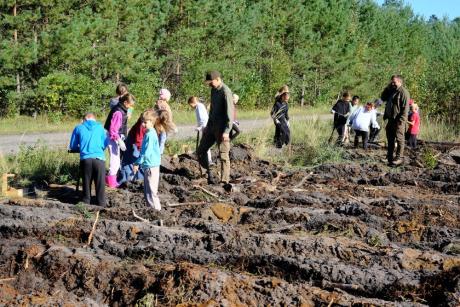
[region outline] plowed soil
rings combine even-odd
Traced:
[[[384,150],[347,150],[349,163],[323,165],[309,169],[286,169],[255,157],[247,146],[241,146],[231,149],[233,192],[227,194],[220,185],[207,185],[193,156],[186,155],[163,159],[160,192],[163,209],[160,213],[145,207],[141,183],[131,183],[127,188],[108,191],[108,204],[106,208],[77,205],[72,187],[52,186],[45,194],[29,199],[7,199],[0,202],[0,305],[121,306],[131,305],[148,306],[356,306],[458,306],[460,302],[460,167],[449,154],[450,147],[432,148],[440,162],[432,169],[424,167],[420,160],[420,151],[409,153],[404,166],[392,169],[377,160],[384,157]],[[100,217],[95,225],[97,210]]]

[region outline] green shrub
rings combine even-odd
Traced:
[[[9,171],[18,175],[18,180],[22,180],[27,179],[28,181],[54,183],[62,184],[78,180],[77,179],[79,168],[79,154],[70,154],[66,151],[61,149],[59,150],[52,149],[40,144],[33,146],[25,146],[21,147],[19,152],[16,156],[6,157],[9,167]]]
[[[425,147],[422,152],[421,154],[421,158],[426,168],[432,169],[435,168],[438,162],[436,155],[436,153],[431,148],[427,147]]]

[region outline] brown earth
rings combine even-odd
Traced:
[[[253,156],[249,148],[241,146],[232,149],[234,191],[228,194],[218,185],[207,186],[193,157],[186,155],[163,160],[160,188],[163,210],[159,213],[147,208],[144,203],[141,184],[133,183],[127,189],[109,190],[107,208],[77,205],[72,187],[52,186],[44,196],[33,199],[13,199],[0,201],[0,305],[27,306],[61,305],[66,306],[134,305],[145,306],[332,306],[459,306],[460,299],[460,167],[449,153],[453,149],[448,146],[432,148],[440,161],[434,169],[424,168],[420,162],[420,151],[410,153],[404,167],[390,168],[376,161],[385,155],[382,150],[347,150],[351,163],[322,165],[311,169],[287,170]],[[98,209],[100,213],[91,243],[87,244]],[[149,220],[143,223],[138,217]]]

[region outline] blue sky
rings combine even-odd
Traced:
[[[415,13],[423,16],[428,19],[433,14],[440,18],[446,16],[451,20],[457,17],[460,17],[460,0],[404,0],[404,2],[410,5]],[[377,0],[376,3],[382,4],[385,0]]]

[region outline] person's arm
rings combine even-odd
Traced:
[[[337,111],[338,100],[331,109],[331,113],[334,113],[334,115]]]
[[[374,128],[380,129],[380,127],[377,121],[376,113],[375,110],[372,112],[371,121],[371,126]]]
[[[79,146],[80,140],[80,135],[78,131],[78,125],[73,131],[71,137],[69,145],[69,150],[72,152],[79,152],[80,150]]]
[[[227,139],[232,127],[233,107],[233,96],[229,89],[225,90],[225,94],[226,112],[226,116],[227,116],[225,128],[223,135],[224,137],[225,135]]]
[[[108,136],[107,135],[107,134],[101,124],[101,143],[103,147],[103,151],[104,150],[106,149],[108,145],[110,140]]]
[[[122,124],[122,113],[119,111],[115,112],[114,111],[110,125],[109,131],[109,135],[110,139],[115,141],[119,139],[120,137],[119,133],[118,133],[120,128]]]
[[[285,116],[287,121],[289,121],[288,108],[289,110],[288,104],[286,104],[286,111]]]
[[[359,112],[360,108],[357,108],[351,115],[347,120],[347,125],[350,126],[351,126],[356,117]]]
[[[408,100],[409,102],[410,97],[408,92],[404,90],[404,91],[401,92],[401,97],[399,102],[400,104],[400,111],[398,115],[397,120],[401,123],[406,122],[408,117],[409,109],[409,105]]]
[[[142,164],[144,161],[146,153],[146,150],[149,146],[150,138],[148,134],[146,132],[146,134],[144,137],[141,148],[141,151],[138,159],[134,162],[135,166],[138,165],[136,166],[142,165]]]
[[[205,127],[207,123],[207,119],[208,117],[207,112],[205,106],[201,104],[197,106],[198,123],[198,127],[203,128]]]

